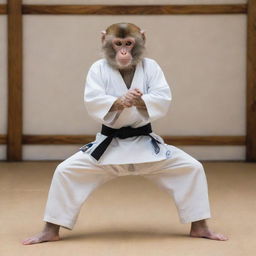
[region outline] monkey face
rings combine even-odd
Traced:
[[[137,64],[141,60],[143,55],[144,49],[145,38],[144,31],[140,30],[136,25],[128,23],[118,23],[112,25],[105,30],[107,31],[102,31],[102,44],[103,42],[102,48],[105,56],[108,62],[113,68],[118,69],[129,69]]]
[[[112,46],[116,53],[115,59],[117,64],[121,67],[119,68],[124,68],[131,65],[132,61],[132,56],[131,52],[135,44],[135,40],[131,37],[126,37],[128,38],[114,38],[112,41]]]

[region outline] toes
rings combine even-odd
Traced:
[[[211,232],[199,233],[195,233],[191,232],[190,235],[190,236],[200,238],[205,238],[213,240],[223,241],[227,241],[228,239],[227,237],[222,234]]]
[[[26,244],[29,243],[29,242],[31,238],[27,238],[27,239],[22,240],[22,244]]]
[[[41,242],[40,239],[36,238],[29,238],[27,239],[26,239],[23,241],[22,242],[23,245],[29,245],[37,243],[40,243]]]
[[[23,241],[22,242],[23,245],[27,245],[31,244],[31,239],[30,238]]]
[[[27,240],[24,244],[23,242],[24,245],[29,245],[34,244],[34,240],[30,239],[31,240]]]
[[[228,238],[222,234],[218,234],[214,233],[212,235],[207,238],[209,238],[215,240],[224,241],[228,240]]]
[[[218,236],[219,240],[224,241],[228,240],[228,238],[222,234],[218,234]]]

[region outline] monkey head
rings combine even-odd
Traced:
[[[113,68],[118,69],[129,69],[137,64],[142,58],[144,52],[145,38],[144,32],[140,28],[133,24],[129,23],[118,23],[110,26],[104,31],[102,31],[102,48],[105,56],[108,62]]]

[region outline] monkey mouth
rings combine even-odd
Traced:
[[[117,62],[120,67],[125,67],[123,68],[130,66],[132,62],[130,58],[121,58],[123,59],[119,59]]]

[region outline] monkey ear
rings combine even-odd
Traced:
[[[145,30],[140,30],[140,32],[144,41],[145,41],[146,37],[145,36]]]
[[[101,37],[102,43],[105,39],[106,35],[107,34],[105,30],[103,31],[101,31]]]

